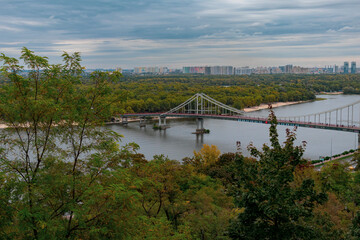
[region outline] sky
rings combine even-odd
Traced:
[[[276,66],[288,64],[298,65],[306,67],[332,65],[342,65],[344,61],[357,61],[360,66],[360,0],[176,0],[21,0],[0,0],[0,52],[13,57],[20,57],[21,48],[25,46],[39,55],[49,57],[51,63],[60,63],[62,52],[81,52],[84,66],[88,68],[132,68],[136,66],[166,66],[179,69],[183,66],[225,65],[239,66]]]

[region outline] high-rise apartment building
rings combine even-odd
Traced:
[[[356,62],[354,61],[352,62],[351,63],[351,74],[355,74],[356,72]]]
[[[188,67],[183,67],[183,73],[199,74],[204,74],[205,72],[205,67],[197,66],[192,66]]]
[[[210,71],[212,75],[232,75],[234,74],[234,70],[232,66],[212,66],[211,68],[210,66]]]
[[[285,68],[285,73],[292,73],[292,71],[293,65],[286,65]]]
[[[339,67],[336,65],[334,65],[333,68],[333,73],[338,73],[339,71]]]
[[[253,69],[252,69],[247,66],[245,67],[239,67],[235,68],[235,72],[234,70],[235,75],[249,75],[253,73]]]
[[[344,62],[343,72],[344,74],[348,74],[349,72],[349,62]]]
[[[183,73],[203,74],[210,75],[233,75],[234,73],[234,68],[231,66],[207,66],[203,67],[199,66],[194,66],[196,67],[183,67]]]

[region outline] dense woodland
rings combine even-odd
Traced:
[[[350,171],[347,164],[329,163],[318,171],[309,165],[302,157],[306,144],[294,146],[295,130],[288,130],[285,143],[279,143],[276,117],[271,111],[269,117],[269,128],[270,145],[259,149],[248,145],[252,157],[244,157],[241,152],[221,154],[217,147],[206,145],[191,158],[173,160],[166,157],[166,153],[146,160],[135,143],[121,145],[121,136],[100,125],[121,108],[129,107],[137,111],[150,109],[134,109],[130,101],[169,100],[171,96],[180,101],[181,94],[190,95],[198,88],[212,96],[227,99],[236,98],[242,91],[248,94],[253,91],[261,97],[267,92],[284,89],[278,93],[298,92],[311,99],[313,95],[309,82],[312,76],[313,86],[326,86],[330,79],[322,80],[310,75],[306,85],[302,76],[290,76],[290,80],[285,80],[285,76],[267,76],[231,77],[222,79],[212,78],[164,78],[125,79],[118,73],[95,72],[84,80],[79,54],[63,54],[64,64],[51,66],[46,58],[40,57],[24,47],[21,58],[27,67],[33,70],[26,78],[18,74],[22,67],[17,59],[1,55],[3,82],[0,87],[0,114],[2,122],[10,127],[0,130],[0,239],[201,239],[360,239],[360,154],[356,153],[353,160],[358,164],[354,171]],[[342,79],[338,76],[324,76],[336,81],[346,81],[350,86],[357,90],[356,79]],[[334,89],[316,89],[329,91]]]
[[[114,86],[118,94],[122,96],[122,101],[116,105],[116,109],[119,113],[140,112],[161,112],[166,111],[178,105],[186,100],[195,93],[202,92],[221,102],[239,109],[258,105],[262,103],[310,100],[315,99],[315,94],[321,92],[333,92],[342,91],[346,94],[360,93],[360,75],[293,75],[283,74],[269,75],[233,76],[207,76],[201,75],[159,76],[128,76],[121,79],[119,83]]]

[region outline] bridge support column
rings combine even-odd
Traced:
[[[139,128],[146,127],[146,118],[144,117],[140,117],[139,125],[141,127]]]
[[[197,145],[202,146],[204,141],[204,135],[202,134],[196,134],[196,141]]]
[[[166,116],[159,116],[159,125],[158,123],[159,130],[165,130],[170,127],[168,125],[167,127],[166,120]]]
[[[204,119],[202,118],[196,118],[196,123],[197,125],[196,132],[194,133],[199,134],[203,134],[205,133],[204,124]]]
[[[128,118],[126,117],[122,117],[122,121],[120,122],[124,125],[127,125],[128,123]]]

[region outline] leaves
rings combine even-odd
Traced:
[[[301,159],[303,152],[303,146],[294,146],[295,135],[292,131],[287,131],[287,137],[283,147],[279,142],[276,128],[277,122],[276,118],[272,110],[268,118],[271,124],[270,129],[270,137],[271,147],[264,145],[261,151],[252,146],[248,146],[253,156],[258,158],[258,161],[253,162],[240,159],[235,162],[240,171],[235,173],[239,188],[232,191],[232,193],[237,200],[237,207],[244,208],[244,212],[239,214],[237,221],[232,224],[231,233],[232,238],[257,239],[267,238],[268,239],[291,239],[297,236],[307,239],[314,237],[315,232],[305,224],[309,219],[316,204],[322,203],[326,200],[326,196],[322,193],[317,193],[314,189],[314,183],[312,179],[306,179],[302,181],[301,185],[295,187],[292,183],[294,180],[294,172],[297,167],[305,161]]]

